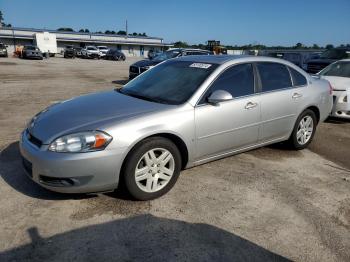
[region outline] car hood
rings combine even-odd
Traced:
[[[43,144],[49,144],[54,139],[62,135],[70,133],[98,129],[104,124],[109,121],[114,122],[125,120],[127,118],[134,117],[138,115],[161,110],[170,107],[169,105],[155,103],[139,99],[124,95],[115,91],[106,92],[91,94],[82,96],[56,104],[44,110],[34,118],[28,128],[31,134],[43,142]]]
[[[345,77],[329,76],[322,76],[320,77],[327,80],[331,83],[332,87],[336,90],[347,90],[347,88],[350,88],[350,78]]]
[[[160,63],[162,61],[148,60],[142,60],[137,62],[133,64],[132,65],[132,66],[141,67],[150,66],[154,66]]]

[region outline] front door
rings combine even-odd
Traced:
[[[198,104],[195,109],[196,141],[196,160],[204,159],[237,149],[243,148],[257,143],[260,123],[260,107],[255,94],[255,84],[252,64],[239,64],[231,67],[225,70],[211,85]],[[232,94],[233,99],[216,105],[207,104],[207,99],[215,90],[224,90]]]

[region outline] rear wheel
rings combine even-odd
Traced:
[[[166,138],[158,137],[153,137],[145,140],[138,144],[129,154],[125,161],[124,174],[125,184],[128,190],[133,197],[139,200],[150,200],[161,196],[168,192],[175,184],[180,173],[181,167],[181,156],[179,151],[175,144]]]
[[[293,131],[289,140],[289,143],[293,148],[298,150],[306,148],[311,142],[314,136],[314,134],[316,130],[317,121],[315,113],[311,110],[307,109],[299,116],[294,127]]]

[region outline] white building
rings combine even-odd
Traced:
[[[67,45],[71,45],[83,47],[86,45],[102,45],[113,48],[116,48],[120,50],[127,56],[137,56],[146,57],[149,50],[163,50],[172,46],[172,44],[164,43],[162,38],[156,37],[133,36],[106,34],[71,32],[67,32],[43,29],[21,28],[0,28],[0,41],[7,45],[9,54],[13,53],[16,45],[26,45],[35,44],[35,34],[41,32],[48,32],[56,35],[57,43],[57,52],[60,54]]]

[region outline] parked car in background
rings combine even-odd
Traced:
[[[109,60],[121,61],[125,61],[126,57],[125,56],[120,50],[116,49],[110,49],[104,57],[104,59]]]
[[[8,57],[7,46],[5,44],[1,43],[0,44],[0,57]]]
[[[326,119],[332,108],[332,99],[330,86],[328,81],[312,77],[293,64],[283,60],[265,57],[223,56],[189,56],[169,60],[144,73],[128,83],[121,89],[81,96],[49,107],[33,117],[22,134],[20,141],[20,151],[23,158],[23,165],[32,180],[50,190],[66,193],[100,192],[116,189],[121,180],[134,198],[141,200],[149,200],[163,195],[174,186],[181,170],[245,151],[286,140],[294,149],[304,149],[310,144],[315,133],[317,124]]]
[[[158,55],[151,60],[142,60],[137,62],[133,64],[129,67],[129,79],[132,79],[151,68],[160,63],[166,60],[174,58],[183,56],[196,55],[211,55],[212,53],[211,51],[198,49],[192,49],[179,48],[175,49],[172,49],[162,53]]]
[[[334,62],[343,59],[350,58],[350,48],[335,48],[326,51],[319,56],[319,58],[310,60],[307,63],[307,72],[314,74],[318,73],[319,72],[324,68]]]
[[[102,57],[106,55],[109,50],[110,49],[106,46],[97,46],[97,50],[98,49],[100,53],[100,57]]]
[[[90,58],[95,59],[95,58],[99,59],[100,57],[100,51],[96,48],[98,47],[92,46],[87,46],[81,50],[81,54],[82,58]]]
[[[81,54],[82,47],[74,47],[74,48],[76,52],[76,57],[82,58],[80,57],[82,57],[82,52]]]
[[[296,65],[305,70],[307,69],[307,64],[309,60],[318,58],[322,52],[311,51],[307,50],[278,50],[268,51],[264,51],[258,55],[262,55],[284,59]]]
[[[64,58],[75,58],[76,56],[76,51],[74,47],[75,46],[70,45],[68,46],[66,46],[64,52]]]
[[[151,60],[158,55],[160,55],[162,52],[163,51],[149,50],[147,55],[150,60]]]
[[[25,45],[22,50],[21,53],[21,58],[28,59],[36,59],[43,60],[43,55],[39,48],[37,46],[29,45]]]
[[[344,59],[331,64],[322,70],[319,75],[330,82],[333,88],[333,107],[332,111],[331,116],[346,119],[350,119],[350,63],[350,59]]]

